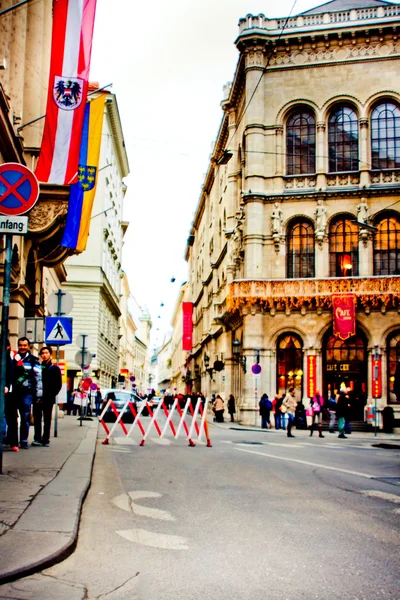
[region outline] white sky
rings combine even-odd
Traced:
[[[234,41],[238,34],[238,20],[247,14],[284,17],[290,14],[295,15],[324,2],[305,0],[298,0],[293,9],[293,0],[276,2],[255,0],[202,0],[198,2],[178,0],[152,0],[149,4],[122,0],[97,0],[97,7],[90,79],[104,85],[113,82],[112,90],[117,97],[131,172],[124,182],[128,185],[123,218],[130,222],[124,245],[123,267],[129,278],[131,292],[141,306],[147,305],[153,321],[152,347],[161,343],[170,326],[173,311],[180,286],[188,277],[187,264],[184,259],[187,238],[204,179],[213,142],[216,137],[222,116],[220,104],[223,97],[222,87],[233,78],[238,57]]]

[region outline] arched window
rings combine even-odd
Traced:
[[[314,117],[306,108],[299,112],[293,113],[288,119],[286,125],[286,152],[287,174],[291,175],[315,173],[315,121]]]
[[[358,275],[358,227],[354,222],[344,218],[336,220],[330,227],[329,240],[330,264],[330,276],[335,277],[349,277]]]
[[[303,343],[299,336],[293,333],[285,333],[278,338],[277,347],[278,360],[277,371],[277,389],[279,394],[286,393],[290,387],[296,388],[302,396],[303,374]]]
[[[371,142],[372,164],[372,169],[391,169],[400,168],[400,109],[396,104],[387,102],[379,105],[373,110],[371,117]]]
[[[350,107],[340,106],[330,115],[328,125],[329,163],[329,172],[356,171],[359,169],[358,155],[358,119],[356,113]]]
[[[287,278],[307,278],[315,276],[314,241],[314,230],[312,224],[307,221],[295,222],[289,229],[287,243]]]
[[[382,219],[376,226],[378,230],[375,234],[374,239],[374,275],[396,275],[400,274],[400,221],[395,217],[392,216]]]
[[[387,375],[388,387],[389,387],[387,395],[388,403],[393,404],[400,404],[400,331],[397,331],[388,338],[387,353],[388,358],[387,363],[388,371]]]

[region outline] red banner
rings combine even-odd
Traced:
[[[310,399],[314,396],[316,388],[316,355],[308,355],[307,358],[307,395]]]
[[[343,340],[345,340],[356,334],[356,321],[355,317],[356,309],[356,297],[352,294],[346,294],[344,295],[332,295],[333,323],[334,335]]]
[[[192,349],[192,332],[193,326],[192,322],[193,304],[192,302],[182,302],[183,318],[183,325],[182,346],[182,350],[191,351]]]
[[[93,33],[96,4],[96,0],[84,0],[80,2],[73,0],[53,0],[53,30],[46,117],[40,154],[35,173],[39,181],[63,185],[77,182],[79,155],[87,93]]]
[[[381,356],[376,359],[372,355],[372,394],[373,398],[382,398],[382,377],[381,360]]]

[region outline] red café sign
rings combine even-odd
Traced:
[[[332,295],[333,321],[334,335],[343,340],[345,340],[356,334],[356,322],[355,318],[356,306],[356,296],[353,294],[347,294],[343,295]]]
[[[316,388],[316,355],[308,355],[307,358],[307,395],[310,399],[314,396]]]
[[[372,394],[373,398],[382,398],[382,377],[381,360],[381,356],[376,359],[372,356],[372,384],[373,392]]]

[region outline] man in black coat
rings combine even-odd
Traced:
[[[38,399],[33,405],[34,431],[34,440],[32,443],[33,446],[40,446],[49,447],[50,441],[50,434],[52,411],[56,398],[62,387],[62,379],[61,372],[58,366],[52,363],[52,350],[50,346],[45,346],[40,349],[39,355],[41,359],[43,393],[42,398]],[[43,434],[42,431],[42,418],[43,420]]]

